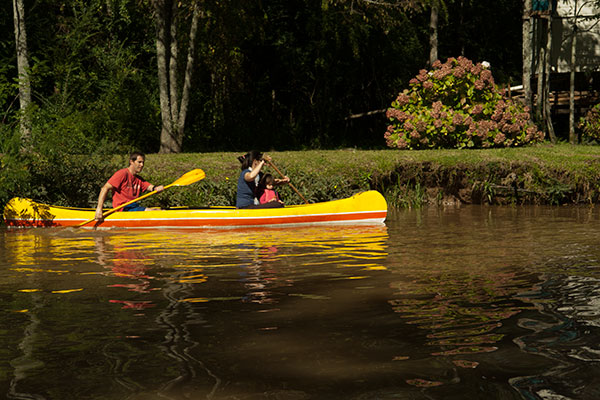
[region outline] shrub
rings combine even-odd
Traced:
[[[443,65],[439,60],[434,63],[431,71],[423,70],[410,81],[410,88],[401,92],[387,112],[387,117],[391,122],[384,136],[389,147],[404,149],[514,147],[543,140],[543,135],[532,122],[528,108],[506,96],[505,92],[497,87],[487,63],[474,63],[465,57],[449,58]]]
[[[66,134],[61,135],[60,129],[47,125],[34,127],[29,147],[23,147],[17,127],[0,129],[0,210],[12,197],[19,196],[53,204],[85,207],[95,205],[100,188],[117,168],[122,168],[125,163],[123,157],[113,156],[115,146],[109,143],[97,142],[92,152],[88,146],[95,145],[81,136],[75,141]],[[81,149],[90,151],[85,153]]]
[[[582,136],[589,139],[598,141],[600,138],[600,104],[597,104],[589,110],[584,117],[583,116],[580,120],[579,126],[582,130]]]

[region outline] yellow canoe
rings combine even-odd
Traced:
[[[116,212],[107,217],[102,223],[92,222],[84,227],[89,228],[99,227],[106,228],[118,227],[125,228],[231,228],[259,226],[300,226],[320,224],[382,224],[387,216],[387,204],[383,196],[378,191],[364,191],[347,198],[320,203],[286,206],[282,208],[264,209],[238,209],[230,207],[183,208],[142,211]],[[4,221],[10,227],[45,227],[74,226],[94,218],[94,210],[46,205],[26,198],[12,198],[4,208]]]

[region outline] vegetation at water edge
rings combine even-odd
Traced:
[[[411,151],[385,150],[324,150],[269,152],[276,166],[291,179],[296,188],[312,203],[347,197],[359,191],[374,189],[384,194],[391,207],[418,207],[429,204],[594,204],[600,202],[600,148],[596,146],[583,146],[539,144],[531,147],[469,150],[433,150]],[[87,207],[94,207],[100,188],[115,170],[127,166],[127,155],[108,155],[70,156],[49,154],[3,156],[0,160],[3,166],[0,176],[0,207],[14,196],[28,197],[50,204]],[[169,184],[193,168],[202,168],[206,173],[206,179],[185,187],[174,187],[145,200],[145,205],[162,207],[185,206],[234,205],[235,201],[236,183],[241,169],[236,157],[241,154],[232,152],[210,153],[148,154],[143,177],[156,184]],[[282,187],[280,193],[287,204],[302,204],[302,199],[288,187]]]

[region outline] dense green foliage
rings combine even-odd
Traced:
[[[597,104],[589,110],[585,116],[581,118],[579,125],[582,130],[582,135],[584,139],[599,141],[600,139],[600,104]]]
[[[155,51],[151,41],[154,29],[147,9],[136,7],[134,2],[114,2],[115,7],[109,10],[105,6],[111,3],[97,0],[53,1],[39,1],[27,2],[26,17],[34,104],[28,112],[33,120],[33,149],[48,141],[59,150],[62,146],[79,153],[92,153],[102,141],[122,145],[142,143],[142,147],[149,149],[158,145],[157,127],[159,122],[155,73],[149,73],[148,67],[154,64]],[[18,127],[16,76],[15,48],[13,40],[7,40],[1,48],[0,56],[10,67],[6,72],[6,84],[0,91],[7,91],[1,141]],[[2,30],[9,33],[6,38],[12,38],[13,23],[10,2],[5,2],[7,7],[2,20]]]
[[[18,152],[2,156],[0,160],[0,203],[2,208],[10,198],[18,196],[39,199],[57,204],[76,206],[88,206],[97,201],[99,190],[113,172],[126,165],[127,157],[115,157],[100,153],[88,155],[70,155],[60,151],[52,151],[45,149],[45,152]]]
[[[391,122],[385,135],[388,146],[403,149],[444,148],[481,148],[518,146],[543,141],[543,134],[532,121],[528,109],[510,98],[497,86],[487,63],[474,63],[464,57],[449,58],[444,64],[437,60],[430,71],[424,69],[410,81],[410,88],[402,92],[392,104],[392,108],[388,109],[387,115]]]
[[[381,148],[386,144],[381,135],[387,122],[381,113],[362,118],[348,119],[351,115],[385,108],[416,72],[425,65],[428,55],[428,10],[425,2],[390,1],[387,5],[346,0],[311,2],[296,0],[253,1],[226,0],[217,2],[202,2],[193,84],[183,151],[245,150],[250,147],[283,149],[352,147]],[[109,142],[121,148],[137,147],[149,153],[158,151],[160,130],[155,33],[151,2],[134,0],[25,0],[34,105],[31,110],[35,144],[46,138],[81,153],[93,152],[100,142]],[[450,2],[440,18],[439,53],[441,59],[462,54],[477,61],[488,60],[503,82],[517,81],[520,73],[520,46],[505,46],[520,41],[520,5],[516,2],[504,0],[493,2]],[[18,127],[15,44],[11,2],[0,2],[0,102],[2,110],[0,129],[0,152],[4,152],[6,143]],[[189,16],[177,28],[181,44],[180,59],[184,58]],[[189,12],[190,2],[179,2],[183,15]],[[405,8],[410,3],[418,7]]]

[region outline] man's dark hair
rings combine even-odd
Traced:
[[[141,152],[132,152],[129,159],[131,161],[136,161],[139,156],[140,156],[145,159],[145,154]]]

